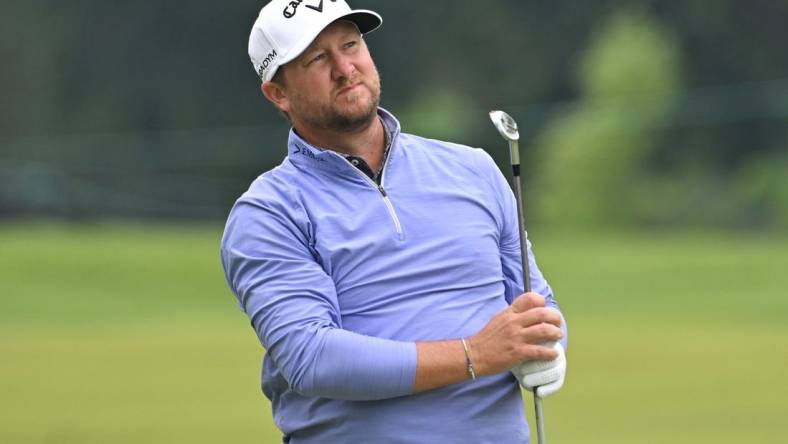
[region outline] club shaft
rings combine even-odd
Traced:
[[[524,215],[524,207],[522,193],[522,187],[520,174],[519,147],[517,141],[510,141],[510,156],[512,161],[513,175],[513,187],[517,204],[518,218],[523,276],[523,281],[525,292],[531,292],[530,268],[529,265],[526,232],[526,227]],[[537,395],[537,391],[538,387],[534,387],[533,391],[534,397],[535,414],[538,444],[547,444],[545,433],[543,404],[542,398]]]
[[[547,444],[545,433],[544,418],[543,405],[542,398],[536,394],[537,388],[534,388],[534,397],[535,415],[537,434],[538,440],[538,444]]]
[[[517,204],[520,244],[523,276],[523,283],[525,292],[531,292],[530,268],[529,265],[526,232],[526,227],[524,215],[524,209],[522,193],[522,188],[520,175],[519,150],[517,142],[510,142],[510,149],[512,161],[513,175],[513,187]]]

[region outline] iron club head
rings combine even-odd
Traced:
[[[495,110],[489,113],[491,119],[496,128],[503,137],[510,142],[519,140],[519,132],[517,124],[513,118],[510,115],[503,111]]]
[[[511,164],[516,167],[514,172],[515,176],[519,176],[519,167],[520,163],[519,148],[519,132],[517,124],[513,118],[504,111],[494,110],[489,113],[491,119],[496,128],[503,137],[505,139],[509,142]]]

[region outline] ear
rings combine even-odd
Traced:
[[[289,110],[289,98],[287,92],[283,86],[271,81],[266,81],[261,84],[261,90],[264,96],[277,108],[281,111],[287,113]]]

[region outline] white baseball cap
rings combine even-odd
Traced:
[[[280,67],[298,57],[327,26],[339,19],[347,20],[354,23],[362,34],[375,30],[383,23],[380,15],[370,10],[354,10],[343,0],[272,0],[263,7],[251,31],[248,50],[254,69],[262,81],[270,81]]]

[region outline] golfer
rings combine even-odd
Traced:
[[[292,124],[285,161],[256,179],[231,210],[221,245],[221,256],[227,280],[265,349],[261,388],[272,404],[273,415],[286,443],[528,443],[530,437],[518,381],[546,397],[560,388],[564,379],[565,324],[549,287],[530,253],[529,259],[533,293],[524,294],[516,202],[508,184],[490,157],[482,150],[403,133],[395,116],[379,107],[380,79],[363,36],[381,25],[380,15],[369,10],[352,10],[344,0],[273,0],[262,9],[250,35],[249,52],[264,95]]]

